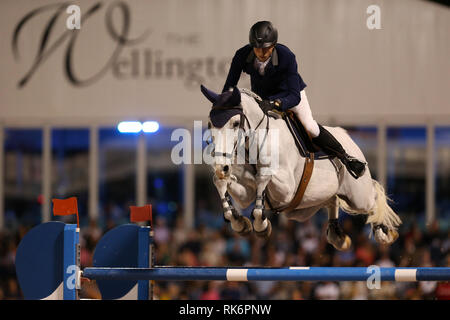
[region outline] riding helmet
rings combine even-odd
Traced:
[[[269,21],[259,21],[252,26],[249,33],[249,41],[251,46],[255,48],[266,48],[276,44],[277,43],[278,35],[277,29],[273,27],[272,23]]]

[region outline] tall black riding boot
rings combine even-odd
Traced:
[[[323,126],[319,125],[320,133],[318,137],[312,139],[313,143],[317,145],[329,155],[338,157],[339,160],[344,164],[351,175],[356,179],[362,176],[365,171],[366,163],[362,162],[346,153],[342,146],[329,131],[324,128]]]

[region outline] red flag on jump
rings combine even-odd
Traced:
[[[150,221],[150,225],[152,222],[152,206],[150,205],[146,205],[141,207],[135,206],[130,206],[130,213],[131,211],[130,218],[131,222],[139,222]]]
[[[55,216],[60,215],[69,215],[76,214],[77,218],[77,225],[79,228],[79,220],[77,204],[77,198],[75,197],[70,197],[72,198],[64,199],[52,199],[53,205],[53,213]]]

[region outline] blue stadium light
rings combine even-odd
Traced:
[[[142,125],[140,122],[136,121],[123,121],[118,124],[118,131],[122,133],[139,133],[141,130],[142,132]]]
[[[143,123],[143,131],[147,133],[153,133],[158,131],[159,129],[159,123],[156,121],[147,121]]]

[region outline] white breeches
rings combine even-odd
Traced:
[[[292,108],[293,111],[299,119],[305,128],[308,133],[314,138],[318,136],[320,132],[319,127],[317,123],[313,118],[311,110],[308,101],[305,90],[300,91],[301,99],[300,104]]]

